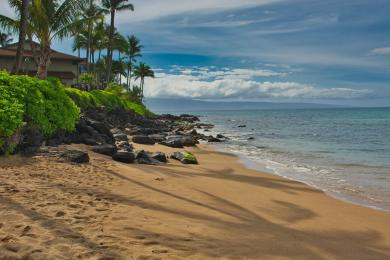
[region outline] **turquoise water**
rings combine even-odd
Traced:
[[[336,197],[356,203],[385,210],[390,210],[390,108],[352,108],[350,109],[317,109],[229,111],[192,112],[202,116],[202,120],[216,125],[215,133],[222,133],[230,138],[230,141],[218,147],[240,155],[250,166],[260,170],[265,170],[292,179],[301,181],[321,189]],[[239,125],[246,125],[246,128],[238,128]],[[252,136],[255,140],[247,140]]]

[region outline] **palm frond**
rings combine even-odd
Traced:
[[[57,9],[51,10],[49,11],[50,15],[49,20],[51,29],[49,30],[52,32],[56,32],[54,31],[60,30],[65,27],[69,24],[75,21],[76,17],[77,17],[79,8],[81,3],[80,0],[65,0]]]
[[[18,17],[19,17],[21,12],[22,6],[22,0],[8,0],[8,3],[10,7],[14,9]]]
[[[120,11],[123,10],[129,10],[134,11],[134,5],[132,4],[123,4],[125,5],[121,5],[116,8],[116,10]]]
[[[102,0],[102,6],[107,9],[110,9],[111,7],[111,0]]]
[[[9,17],[2,15],[0,15],[0,27],[2,27],[8,31],[10,31],[8,32],[18,33],[19,29],[19,24],[20,24],[19,20],[15,20]]]
[[[51,37],[49,38],[52,39],[56,39],[61,40],[65,38],[73,33],[74,26],[79,22],[86,22],[86,20],[78,20],[80,21],[75,21],[68,24],[64,24],[63,27],[58,28],[57,31],[53,32]]]

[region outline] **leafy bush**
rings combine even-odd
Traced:
[[[26,76],[11,76],[6,72],[0,71],[0,146],[2,146],[8,138],[18,130],[24,126],[36,126],[44,135],[49,136],[60,130],[64,130],[71,131],[75,129],[75,125],[79,118],[79,109],[71,99],[67,96],[61,83],[54,80],[46,81]]]
[[[106,86],[105,91],[112,93],[117,96],[126,101],[139,104],[141,105],[142,104],[141,95],[141,89],[137,86],[133,86],[133,88],[129,91],[125,90],[127,86],[122,86],[116,83],[109,83],[107,87]]]
[[[94,75],[92,74],[87,73],[83,73],[79,76],[80,82],[81,84],[85,84],[90,86],[94,86],[96,82],[96,79]]]
[[[124,90],[123,86],[120,85],[115,83],[109,83],[107,87],[106,86],[105,91],[109,92],[119,97],[122,97],[124,94]]]
[[[148,110],[145,106],[137,103],[131,102],[126,102],[125,100],[126,106],[126,108],[134,111],[138,114],[142,116],[151,118],[151,117],[155,116],[152,112]]]
[[[128,101],[140,104],[142,104],[142,100],[141,96],[142,96],[141,88],[136,85],[133,85],[132,89],[128,92],[126,92],[123,96],[124,99]]]
[[[65,92],[76,104],[82,110],[87,110],[85,109],[96,107],[97,105],[94,100],[92,94],[91,96],[89,92],[82,91],[77,89],[69,88],[65,88]]]
[[[77,89],[69,88],[65,88],[65,91],[69,97],[71,97],[76,104],[83,110],[96,108],[99,107],[104,108],[110,110],[118,108],[122,108],[128,110],[132,110],[141,116],[145,116],[149,117],[153,116],[153,113],[146,109],[144,105],[126,101],[113,93],[105,90],[96,90],[88,92],[82,91]]]

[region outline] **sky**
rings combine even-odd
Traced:
[[[143,61],[151,65],[156,73],[156,78],[146,80],[145,97],[183,97],[210,100],[253,100],[277,102],[305,102],[363,106],[390,106],[390,0],[190,0],[134,0],[135,12],[125,11],[117,13],[117,27],[122,34],[135,34],[141,41],[144,47]],[[55,49],[71,53],[71,39],[53,44]],[[7,0],[0,0],[1,13],[13,14],[6,4]]]

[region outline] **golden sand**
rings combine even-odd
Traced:
[[[128,165],[112,161],[111,158],[90,152],[91,162],[82,166],[59,162],[52,158],[42,157],[26,158],[22,157],[0,158],[0,259],[28,257],[35,259],[206,259],[336,259],[390,259],[390,213],[375,210],[343,202],[330,197],[320,191],[300,183],[245,168],[235,156],[214,151],[210,146],[201,145],[197,148],[188,149],[197,156],[200,165],[184,165],[172,160],[165,166]],[[151,146],[136,145],[137,149],[144,148],[149,151],[171,152],[177,150],[157,145]]]

